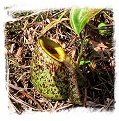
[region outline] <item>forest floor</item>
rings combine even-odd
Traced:
[[[83,50],[81,61],[86,63],[80,64],[80,70],[85,77],[87,81],[85,86],[81,88],[83,97],[83,104],[79,107],[92,108],[95,110],[104,111],[113,111],[115,102],[114,96],[115,72],[115,59],[114,50],[115,52],[113,37],[114,33],[113,28],[114,24],[113,17],[113,11],[104,9],[98,14],[94,17],[90,19],[86,25],[81,33],[81,38],[76,35],[72,29],[69,22],[69,16],[70,10],[63,16],[68,20],[63,21],[50,29],[43,36],[47,38],[51,38],[59,43],[68,55],[70,55],[73,60],[77,62],[78,55],[80,51],[80,39],[84,39],[89,36],[89,40],[88,42]],[[49,100],[45,98],[36,90],[34,88],[31,82],[30,69],[30,63],[32,56],[32,51],[38,38],[38,33],[47,25],[54,20],[58,19],[61,14],[64,10],[60,9],[58,10],[50,10],[41,12],[37,11],[16,12],[12,13],[12,14],[16,21],[7,22],[5,25],[5,45],[6,51],[5,55],[6,59],[6,77],[8,88],[9,108],[13,108],[19,115],[26,110],[38,111],[42,112],[47,111],[51,112],[55,111],[59,112],[63,110],[70,110],[78,106],[64,101],[57,101]],[[101,34],[98,26],[101,22],[106,23],[107,26],[105,27],[106,33]]]

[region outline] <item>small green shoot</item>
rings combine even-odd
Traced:
[[[99,29],[99,33],[103,36],[106,32],[106,30],[104,29]],[[98,28],[105,27],[107,25],[104,23],[100,23],[98,26]]]
[[[79,64],[79,65],[83,65],[91,62],[89,61],[91,60],[87,60],[85,61],[86,60],[81,60]]]

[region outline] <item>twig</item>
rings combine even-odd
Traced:
[[[40,106],[39,102],[34,99],[33,97],[28,94],[28,92],[25,89],[22,88],[22,89],[20,87],[17,87],[11,84],[9,86],[11,86],[12,88],[18,90],[21,94],[25,95],[27,98],[29,98],[34,101],[38,106],[40,110],[43,111],[42,107]],[[25,91],[26,91],[26,92]],[[26,92],[27,92],[27,93]]]
[[[56,107],[57,109],[58,102],[57,100],[54,106],[55,107],[52,107],[50,111],[52,112],[55,111]]]
[[[13,107],[14,109],[19,114],[23,113],[18,109],[9,98],[10,104],[9,104],[9,108],[11,109]],[[10,105],[11,104],[11,106]],[[13,106],[11,107],[11,106]]]
[[[27,16],[23,16],[18,18],[16,18],[11,22],[14,22],[20,20],[25,19],[32,16],[37,15],[44,10],[39,10],[41,11],[37,11]],[[48,11],[46,10],[45,10],[43,11]]]
[[[113,102],[113,100],[109,101],[109,102],[105,107],[106,111],[108,109]]]
[[[9,93],[9,98],[19,103],[31,108],[35,110],[39,110],[37,108],[25,102],[17,97],[12,95],[12,94]],[[43,111],[42,109],[41,111]]]
[[[43,111],[43,109],[39,103],[39,102],[35,100],[32,96],[28,94],[28,91],[27,93],[24,91],[20,90],[19,92],[26,96],[28,98],[29,98],[35,102],[38,106],[41,111]]]
[[[103,10],[102,12],[106,18],[107,17],[112,23],[113,21],[112,17],[108,16],[110,15],[107,15]]]
[[[56,111],[58,111],[69,107],[73,105],[74,104],[69,104],[65,106],[63,106],[61,107],[56,109]]]

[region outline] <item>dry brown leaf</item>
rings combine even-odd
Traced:
[[[95,51],[98,52],[99,55],[103,58],[104,58],[104,51],[108,49],[108,47],[102,43],[96,42],[92,40],[90,40],[89,43],[92,44]]]
[[[28,41],[27,44],[33,44],[34,40],[31,34],[30,35],[30,31],[27,30],[28,37]]]
[[[99,48],[103,48],[105,49],[109,48],[102,43],[96,42],[92,40],[91,40],[88,42],[94,46],[94,49]],[[98,50],[99,49],[97,49],[97,50]]]
[[[21,56],[23,47],[19,47],[15,56],[16,60],[21,61]]]

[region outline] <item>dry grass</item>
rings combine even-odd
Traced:
[[[101,111],[105,110],[107,111],[114,110],[114,102],[115,104],[114,95],[114,69],[115,65],[114,58],[113,34],[113,12],[110,10],[102,10],[101,12],[89,21],[83,30],[81,34],[81,38],[78,37],[73,31],[69,23],[69,20],[61,22],[54,27],[47,31],[43,36],[52,38],[53,40],[57,42],[63,47],[67,54],[68,54],[76,61],[77,61],[79,50],[80,52],[80,39],[83,39],[89,37],[90,39],[83,52],[82,60],[89,60],[92,62],[80,66],[80,69],[85,77],[87,81],[85,86],[81,87],[81,91],[84,98],[83,105],[81,106],[92,108],[95,110],[97,109]],[[14,16],[17,20],[13,22],[7,22],[5,26],[5,46],[7,50],[6,54],[6,58],[8,63],[7,71],[7,75],[9,75],[9,80],[7,81],[9,89],[9,97],[10,103],[18,114],[20,114],[27,109],[34,111],[42,111],[40,112],[48,111],[52,112],[54,111],[70,110],[77,105],[67,103],[66,101],[56,101],[48,100],[41,96],[40,93],[35,90],[31,82],[30,71],[30,61],[32,57],[32,51],[36,42],[38,37],[38,33],[48,24],[52,21],[58,18],[63,10],[60,10],[51,10],[44,12],[40,13],[37,11],[33,11],[21,13],[14,13],[13,17]],[[97,27],[100,22],[105,22],[109,25],[106,29],[108,32],[108,34],[101,36]],[[69,18],[69,12],[63,17]]]

